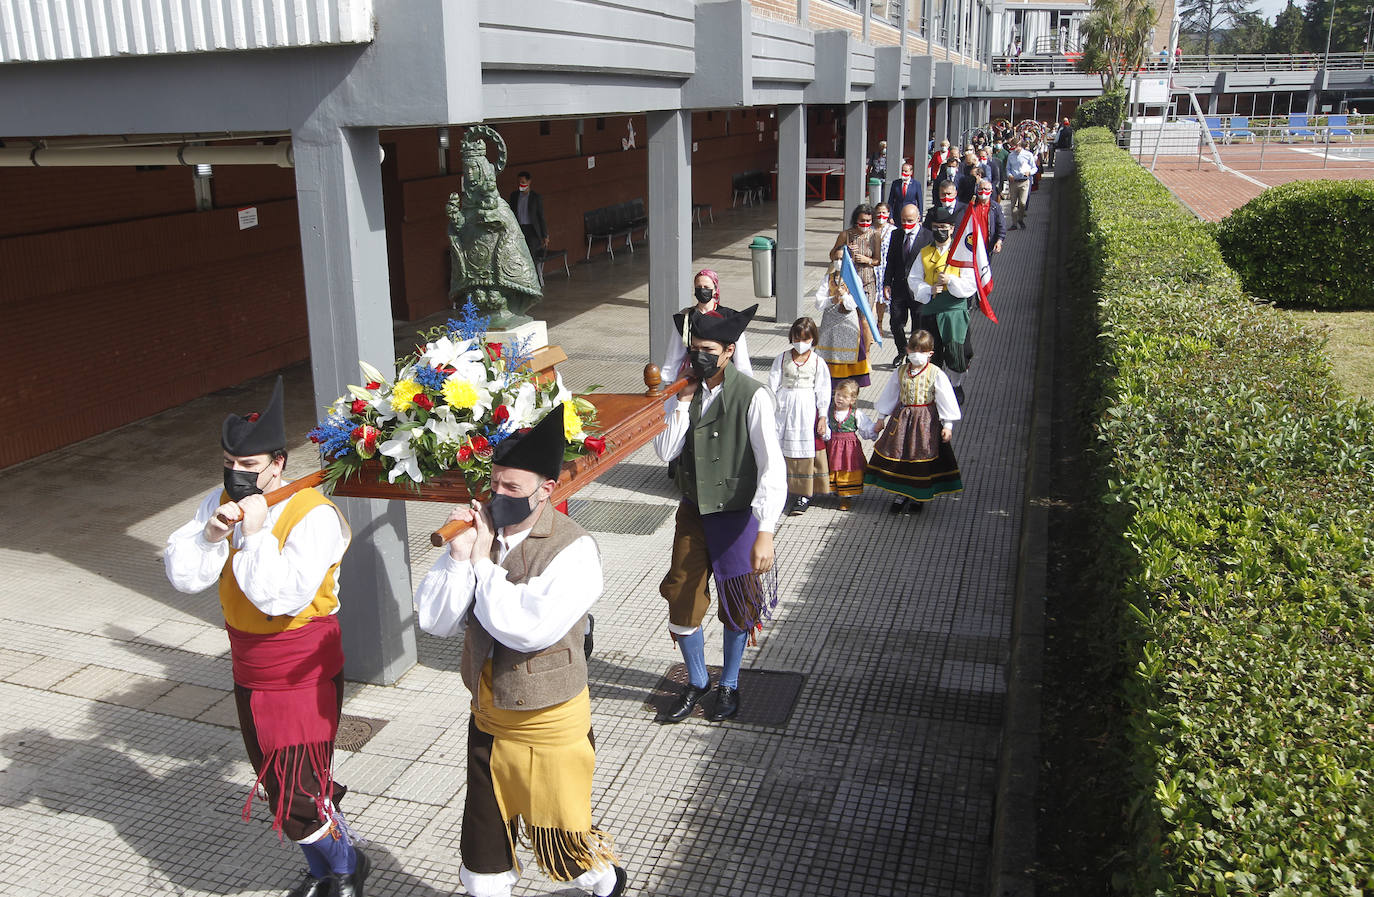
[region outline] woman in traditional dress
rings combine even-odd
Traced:
[[[703,269],[694,276],[693,287],[694,303],[680,309],[685,321],[696,313],[721,318],[719,275],[712,269]],[[674,382],[686,373],[687,354],[685,342],[679,334],[677,339],[670,339],[667,355],[660,369],[665,384]],[[752,378],[752,367],[745,335],[741,332],[732,360],[739,372]]]
[[[859,204],[851,215],[851,226],[840,233],[830,253],[832,261],[839,262],[846,247],[848,248],[867,298],[871,306],[875,302],[876,288],[875,270],[881,256],[881,246],[878,241],[878,232],[873,226],[873,208],[866,204]]]
[[[870,385],[871,368],[868,357],[869,347],[872,341],[867,323],[857,309],[857,302],[845,286],[837,266],[831,272],[818,289],[815,298],[820,317],[816,347],[827,363],[832,380],[854,378],[859,387]]]

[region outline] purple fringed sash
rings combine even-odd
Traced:
[[[702,516],[702,522],[717,588],[717,596],[725,622],[735,631],[749,631],[751,644],[756,643],[755,632],[762,629],[762,621],[770,618],[778,603],[775,571],[771,570],[761,576],[752,572],[751,551],[759,529],[758,522],[749,508],[736,511],[722,511]]]

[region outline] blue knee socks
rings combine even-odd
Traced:
[[[328,866],[328,871],[342,875],[349,874],[355,871],[357,859],[355,850],[345,837],[335,837],[335,830],[324,834],[319,840],[307,846],[317,851]],[[312,875],[316,874],[312,865]]]
[[[738,688],[738,680],[744,649],[748,640],[748,631],[737,631],[727,627],[724,629],[723,644],[723,667],[720,680],[720,685],[725,687]]]
[[[327,878],[330,872],[329,864],[314,844],[299,844],[309,868],[309,874],[316,879],[322,879]]]
[[[704,655],[704,633],[699,627],[693,634],[686,636],[678,636],[677,641],[687,669],[689,682],[693,687],[701,689],[709,686],[709,678]]]

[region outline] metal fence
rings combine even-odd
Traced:
[[[1374,115],[1311,115],[1289,114],[1272,116],[1241,116],[1237,115],[1142,117],[1127,120],[1118,136],[1118,143],[1149,167],[1202,168],[1205,163],[1240,171],[1334,169],[1374,177]]]
[[[1344,70],[1374,70],[1374,52],[1352,52],[1354,53],[1246,54],[1181,55],[1171,66],[1163,56],[1148,57],[1139,71],[1156,72],[1272,71],[1315,71],[1324,67],[1327,71]],[[1056,56],[993,56],[993,71],[1003,74],[1067,74],[1080,73],[1078,66],[1081,53],[1070,53]]]

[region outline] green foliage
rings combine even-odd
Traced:
[[[1298,181],[1270,188],[1223,220],[1217,230],[1217,240],[1226,259],[1248,292],[1283,306],[1352,309],[1374,308],[1374,180]]]
[[[1124,90],[1106,92],[1101,96],[1079,105],[1075,111],[1074,124],[1075,131],[1090,127],[1105,127],[1115,133],[1119,130],[1125,115],[1127,97]]]
[[[1076,133],[1083,260],[1076,273],[1096,303],[1100,356],[1083,374],[1100,398],[1095,413],[1098,447],[1084,473],[1103,486],[1095,523],[1095,578],[1119,611],[1134,795],[1126,809],[1134,839],[1117,884],[1136,897],[1262,894],[1360,897],[1374,889],[1374,515],[1374,406],[1340,399],[1318,337],[1280,310],[1248,300],[1208,231],[1099,128]]]
[[[1330,52],[1357,52],[1364,49],[1364,39],[1367,33],[1369,6],[1365,3],[1336,2],[1334,22],[1332,18],[1332,0],[1307,0],[1303,11],[1305,44],[1308,52],[1325,52],[1328,33],[1330,33]]]
[[[1292,0],[1288,0],[1287,5],[1275,17],[1266,49],[1268,53],[1299,53],[1304,51],[1304,22],[1302,12]]]

